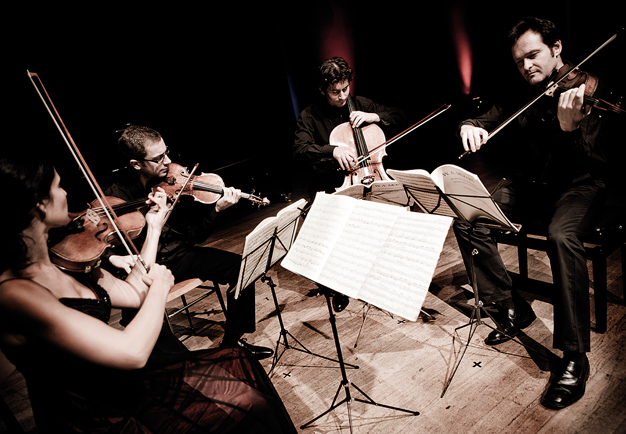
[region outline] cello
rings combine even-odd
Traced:
[[[356,151],[357,157],[356,168],[347,173],[342,185],[335,190],[340,191],[353,185],[362,184],[366,186],[371,185],[374,181],[391,180],[386,173],[382,164],[383,157],[387,155],[384,149],[379,146],[385,143],[385,135],[381,128],[375,124],[370,124],[363,127],[355,127],[349,122],[345,122],[335,127],[330,134],[329,141],[332,146],[347,147]],[[347,102],[349,114],[356,110],[351,96],[349,96]],[[377,148],[381,150],[375,153],[371,152]]]

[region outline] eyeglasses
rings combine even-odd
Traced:
[[[166,146],[166,148],[165,152],[155,159],[143,159],[143,161],[150,162],[157,164],[162,164],[165,158],[169,153],[169,147]]]

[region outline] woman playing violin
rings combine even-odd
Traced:
[[[240,255],[218,249],[195,246],[206,241],[220,212],[236,204],[240,199],[242,194],[240,190],[232,187],[224,187],[222,196],[214,203],[206,204],[195,201],[190,196],[181,196],[165,225],[157,256],[157,262],[166,265],[172,272],[177,282],[192,278],[217,281],[231,286],[227,294],[228,311],[225,336],[222,341],[223,345],[237,344],[248,349],[259,359],[269,357],[274,353],[268,348],[251,345],[240,339],[244,333],[255,332],[255,304],[254,283],[242,290],[239,299],[234,299],[234,286],[237,282],[241,260]],[[122,154],[131,167],[122,172],[113,184],[105,190],[106,194],[130,202],[147,196],[155,186],[162,182],[168,174],[171,162],[168,149],[160,133],[153,129],[142,126],[130,126],[124,130],[118,142]],[[179,342],[170,339],[174,348],[166,346],[167,339],[159,340],[158,347],[168,351],[175,349]],[[117,254],[109,258],[113,264],[128,269]],[[133,312],[125,311],[123,315],[124,322],[133,317]],[[164,336],[168,333],[164,326]]]
[[[154,263],[159,237],[167,209],[165,192],[158,191],[148,197],[149,210],[146,214],[147,232],[141,253],[150,270],[135,266],[125,280],[120,280],[98,267],[78,281],[53,265],[48,254],[47,240],[49,230],[69,223],[66,194],[60,185],[60,177],[49,163],[31,158],[0,158],[0,182],[7,187],[4,198],[12,204],[11,212],[1,212],[0,289],[0,349],[26,378],[38,432],[186,432],[190,430],[213,431],[242,428],[244,432],[295,432],[281,402],[267,383],[260,366],[252,365],[241,348],[193,352],[164,363],[155,363],[150,357],[162,326],[166,297],[175,279],[166,267]],[[139,308],[138,313],[124,330],[107,325],[112,306]],[[225,373],[232,379],[224,384]]]
[[[585,107],[585,91],[590,89],[588,82],[564,91],[557,99],[545,96],[518,116],[515,123],[517,143],[499,143],[511,150],[510,170],[507,177],[514,182],[494,193],[494,198],[511,221],[524,225],[538,220],[548,225],[549,257],[555,285],[554,306],[554,347],[564,352],[562,364],[553,377],[541,403],[546,407],[558,409],[568,406],[583,396],[589,369],[586,353],[590,351],[589,291],[587,265],[581,238],[603,198],[605,163],[600,143],[600,117],[597,110]],[[512,289],[511,280],[505,268],[490,230],[476,227],[470,240],[470,227],[455,221],[454,228],[466,266],[470,270],[470,253],[474,247],[479,251],[474,260],[477,282],[483,302],[494,304],[500,314],[498,320],[501,330],[490,333],[486,340],[487,345],[497,345],[510,339],[532,323],[536,316],[528,303]],[[556,27],[549,21],[536,18],[525,18],[512,28],[509,35],[513,60],[525,81],[536,88],[534,94],[540,93],[567,64],[562,58],[563,46]],[[481,116],[463,121],[459,129],[464,149],[477,152],[487,140],[490,132],[505,119],[504,110],[499,106],[494,106]],[[601,93],[601,83],[595,92]]]

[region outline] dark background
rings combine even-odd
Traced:
[[[71,155],[27,76],[26,70],[39,74],[64,123],[98,179],[105,184],[111,170],[125,164],[116,157],[116,132],[128,123],[148,125],[160,131],[173,152],[172,160],[191,167],[200,162],[199,170],[221,174],[227,184],[275,195],[300,184],[302,170],[290,159],[296,116],[317,97],[315,69],[326,58],[329,30],[346,34],[351,65],[356,72],[352,91],[382,104],[402,107],[409,116],[407,128],[444,104],[453,104],[450,110],[389,147],[385,168],[419,168],[431,170],[442,163],[467,164],[456,159],[462,150],[455,132],[459,122],[475,113],[479,104],[503,97],[525,84],[514,66],[503,34],[522,15],[535,15],[550,19],[561,29],[565,58],[577,64],[625,25],[613,2],[603,0],[591,2],[568,1],[523,3],[503,2],[381,2],[371,9],[360,2],[283,2],[266,8],[237,3],[232,6],[181,6],[102,3],[74,8],[47,5],[42,9],[28,6],[6,11],[5,22],[13,28],[5,42],[8,48],[4,63],[7,118],[4,123],[3,150],[17,148],[52,155],[74,202],[89,196]],[[583,69],[599,74],[619,98],[623,93],[624,34],[587,62]],[[466,33],[472,57],[472,77],[469,94],[464,93],[453,38],[454,25]],[[506,130],[499,140],[506,141]]]

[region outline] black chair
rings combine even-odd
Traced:
[[[621,250],[621,274],[622,280],[626,264],[626,232],[624,226],[626,222],[626,207],[624,203],[624,196],[621,191],[615,190],[609,192],[605,201],[591,230],[584,236],[585,252],[587,259],[592,262],[596,325],[594,330],[599,333],[605,333],[607,329],[607,309],[610,296],[613,303],[625,304],[625,296],[623,292],[621,298],[607,291],[607,258],[613,253],[619,249]],[[547,248],[547,225],[533,222],[523,224],[520,234],[499,233],[497,237],[498,243],[517,246],[518,251],[519,277],[522,288],[535,280],[529,278],[528,262],[527,257],[529,249],[546,252]]]

